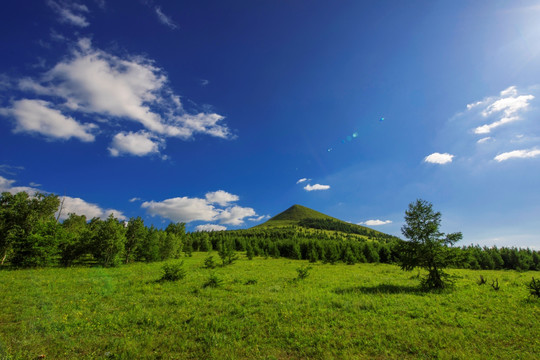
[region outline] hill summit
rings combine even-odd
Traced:
[[[309,208],[299,205],[295,204],[286,210],[268,220],[267,223],[274,221],[298,221],[308,219],[318,219],[339,220]]]

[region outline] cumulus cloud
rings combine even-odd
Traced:
[[[32,105],[36,112],[39,105],[41,113],[48,109],[48,115],[39,124],[57,123],[62,120],[64,126],[57,127],[68,128],[72,133],[85,141],[94,140],[90,131],[96,124],[81,124],[61,114],[66,111],[105,124],[111,123],[122,126],[126,120],[140,125],[144,129],[135,132],[131,129],[118,131],[109,150],[112,156],[127,154],[140,156],[153,154],[159,152],[160,146],[169,137],[188,140],[198,133],[225,139],[236,138],[224,122],[224,116],[211,112],[189,113],[183,107],[179,97],[170,87],[165,72],[151,60],[141,56],[126,56],[120,57],[93,47],[90,38],[81,38],[68,56],[37,78],[22,78],[18,80],[18,89],[36,96],[46,97],[48,101],[40,100],[22,100],[15,102],[14,109],[4,109],[2,113],[15,111],[15,106]],[[58,133],[60,129],[48,130],[40,126],[41,132]],[[134,143],[145,145],[136,150]],[[28,126],[18,128],[27,130]],[[39,120],[34,119],[32,125]]]
[[[330,189],[330,186],[328,185],[323,185],[319,184],[309,185],[309,184],[304,187],[304,189],[307,191],[311,191],[326,190]]]
[[[172,17],[168,16],[164,13],[163,12],[159,6],[158,5],[155,9],[156,15],[157,15],[160,22],[165,25],[174,30],[175,28],[176,30],[177,26],[171,18]]]
[[[222,223],[225,224],[235,225],[239,225],[243,224],[245,218],[257,215],[254,209],[246,207],[234,206],[220,211],[216,218]]]
[[[126,216],[121,211],[114,209],[102,209],[99,205],[88,202],[80,198],[67,196],[60,197],[60,201],[63,202],[62,207],[62,211],[60,215],[60,219],[65,220],[71,212],[80,215],[85,215],[89,219],[96,217],[103,219],[105,219],[112,213],[117,218],[121,220],[127,220]],[[13,194],[24,191],[25,192],[32,196],[39,192],[42,193],[49,193],[43,190],[32,187],[20,186],[13,186],[14,181],[0,176],[0,192],[9,192]]]
[[[224,226],[215,224],[202,224],[204,225],[200,225],[196,226],[195,230],[199,232],[204,232],[219,231],[223,231],[228,229]]]
[[[452,162],[454,155],[448,154],[450,153],[437,153],[437,152],[432,154],[425,157],[424,162],[432,163],[437,164],[444,164]]]
[[[91,133],[98,127],[94,124],[82,124],[70,117],[64,115],[58,110],[51,108],[52,104],[46,101],[25,99],[14,102],[11,108],[0,109],[2,114],[10,116],[14,118],[16,122],[16,126],[13,132],[22,132],[37,133],[45,136],[49,138],[62,139],[78,138],[80,140],[86,142],[91,142],[95,140],[95,136]]]
[[[227,206],[229,203],[238,201],[239,199],[238,195],[231,194],[222,190],[219,190],[214,192],[210,192],[205,195],[206,200],[210,203],[215,203],[222,206]]]
[[[123,154],[128,154],[138,156],[143,156],[154,153],[159,153],[160,142],[153,140],[154,136],[147,132],[142,131],[137,133],[129,132],[128,133],[122,132],[115,135],[112,141],[111,147],[109,147],[109,151],[112,156],[119,156]]]
[[[96,204],[90,203],[80,198],[66,196],[59,199],[63,201],[62,212],[59,219],[63,219],[67,218],[70,213],[74,213],[78,215],[85,215],[87,219],[90,219],[96,217],[103,219],[106,219],[112,213],[117,219],[122,220],[126,220],[127,218],[121,211],[113,209],[104,209]]]
[[[177,222],[183,222],[187,223],[195,221],[217,221],[222,224],[239,225],[243,224],[246,218],[257,216],[254,209],[247,207],[243,207],[236,205],[231,206],[230,203],[238,200],[238,196],[219,190],[219,191],[207,193],[204,199],[200,198],[179,197],[167,199],[162,201],[147,201],[142,203],[141,207],[147,211],[151,216],[159,216]]]
[[[89,12],[88,8],[84,5],[74,2],[60,1],[56,1],[48,0],[47,5],[55,11],[59,16],[59,21],[83,28],[89,26],[89,23],[86,18],[84,14]]]
[[[300,179],[295,183],[298,184],[311,180],[307,178],[302,178]]]
[[[516,150],[499,154],[499,155],[495,156],[494,160],[500,162],[516,158],[532,158],[536,157],[540,155],[540,150],[536,149],[529,149],[527,150]]]
[[[380,220],[376,219],[378,220],[366,220],[368,221],[358,223],[358,225],[374,226],[378,226],[392,223],[392,221],[390,220]]]
[[[141,207],[147,211],[150,215],[154,216],[158,215],[164,218],[166,218],[175,222],[183,222],[188,223],[194,221],[213,221],[219,213],[216,211],[215,207],[208,203],[206,199],[182,197],[177,197],[164,200],[159,202],[153,201],[147,201],[142,203]]]

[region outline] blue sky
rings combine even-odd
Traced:
[[[540,6],[537,1],[149,1],[53,1],[8,3],[0,15],[0,191],[41,191],[65,195],[65,215],[70,211],[103,217],[112,211],[119,217],[143,216],[147,224],[162,226],[170,221],[185,221],[189,230],[251,227],[297,203],[347,221],[364,224],[399,237],[406,205],[418,198],[429,200],[443,216],[443,232],[463,231],[463,245],[472,244],[540,248]]]

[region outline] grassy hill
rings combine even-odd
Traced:
[[[264,223],[254,227],[259,228],[263,228],[280,227],[293,225],[297,225],[301,220],[310,219],[324,219],[328,220],[341,221],[341,220],[334,218],[309,208],[297,204],[292,206],[286,210],[273,217]]]
[[[362,226],[346,222],[306,207],[296,204],[284,211],[273,217],[264,223],[251,228],[253,229],[278,230],[282,228],[290,227],[297,228],[305,233],[309,233],[313,231],[321,231],[335,233],[342,235],[355,236],[367,239],[385,239],[394,238],[393,236]]]

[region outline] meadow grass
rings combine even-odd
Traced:
[[[163,263],[135,264],[113,268],[68,268],[0,271],[0,359],[34,359],[41,355],[48,359],[289,359],[305,358],[326,359],[538,359],[540,352],[540,301],[529,297],[525,286],[536,274],[532,272],[449,270],[456,278],[455,290],[439,292],[421,292],[416,272],[403,272],[397,266],[380,264],[313,264],[306,279],[297,279],[299,267],[307,265],[307,261],[256,258],[250,261],[243,257],[232,265],[211,270],[203,268],[207,253],[194,253],[193,257],[183,258],[186,277],[179,281],[161,281]],[[204,286],[212,274],[223,281],[216,287]],[[501,289],[496,291],[488,284],[497,278]],[[489,280],[487,284],[477,285],[480,274]],[[181,259],[167,262],[175,265]]]

